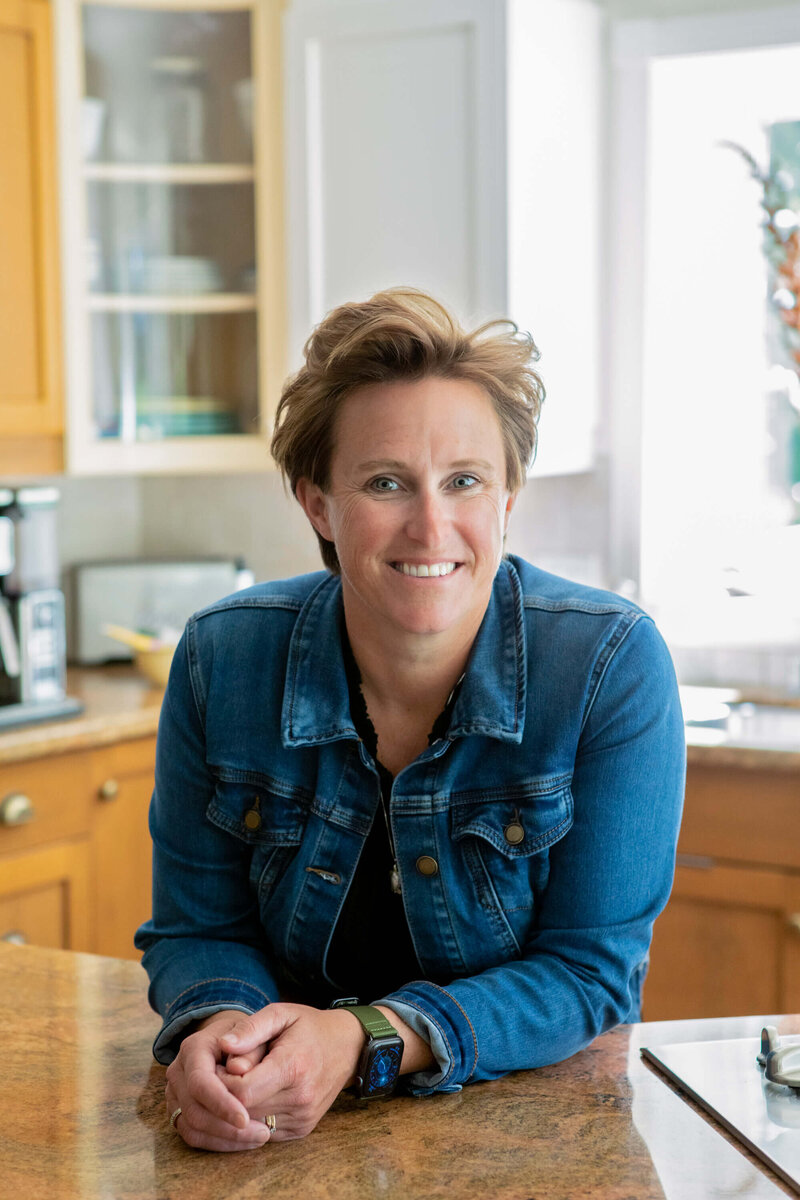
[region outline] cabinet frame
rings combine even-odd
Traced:
[[[53,82],[53,41],[49,0],[0,0],[0,30],[23,36],[28,41],[31,179],[34,289],[36,312],[36,361],[38,382],[35,396],[2,397],[0,408],[0,471],[8,474],[58,472],[62,465],[61,438],[63,426],[63,386],[56,158],[56,121]]]
[[[56,28],[61,197],[63,300],[63,316],[66,346],[67,466],[71,474],[140,473],[219,473],[269,470],[271,463],[268,445],[281,386],[285,375],[285,290],[283,178],[281,19],[284,0],[69,0],[54,0]],[[253,79],[258,80],[254,96],[254,146],[258,337],[257,348],[260,427],[258,433],[217,436],[169,437],[153,442],[94,438],[91,414],[90,329],[91,302],[83,255],[88,225],[86,183],[98,164],[84,164],[80,141],[80,103],[83,93],[83,52],[80,14],[84,4],[172,11],[251,11]]]

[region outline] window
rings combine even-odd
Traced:
[[[777,147],[795,149],[800,131],[800,41],[751,49],[739,15],[654,23],[628,23],[618,43],[618,167],[616,215],[625,211],[624,176],[642,181],[638,220],[614,231],[616,263],[622,274],[621,311],[615,311],[616,377],[623,394],[612,399],[621,457],[616,466],[616,535],[628,549],[622,573],[635,581],[643,602],[656,611],[681,665],[681,650],[720,647],[747,650],[800,644],[800,523],[800,491],[792,496],[794,431],[800,426],[800,384],[779,335],[780,319],[768,301],[770,274],[764,252],[762,189],[742,156],[724,142],[741,144],[766,168]],[[634,128],[619,104],[638,93],[643,114]],[[796,654],[785,681],[755,679],[750,682],[799,683]],[[638,493],[628,515],[622,512],[632,476]],[[624,345],[625,325],[637,346]],[[638,302],[639,317],[626,322]]]

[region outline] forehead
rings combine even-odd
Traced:
[[[420,380],[363,385],[354,390],[340,405],[333,430],[333,457],[341,460],[365,456],[375,459],[392,450],[390,457],[407,456],[423,450],[463,457],[478,453],[484,458],[496,455],[503,459],[503,437],[499,419],[489,396],[479,385],[470,381],[433,377]]]

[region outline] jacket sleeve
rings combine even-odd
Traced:
[[[550,849],[550,877],[520,957],[472,977],[456,979],[444,988],[424,981],[410,984],[380,1000],[429,1040],[439,1067],[411,1078],[414,1091],[454,1090],[468,1081],[493,1079],[512,1070],[552,1064],[574,1054],[602,1032],[622,1021],[639,1019],[641,988],[646,973],[653,922],[666,904],[671,889],[685,782],[685,736],[676,680],[668,650],[651,620],[643,615],[629,627],[589,691],[571,782],[575,817],[568,833]]]
[[[143,964],[150,978],[149,1000],[164,1022],[152,1049],[157,1060],[166,1064],[175,1057],[184,1030],[190,1023],[225,1008],[251,1013],[278,998],[278,989],[263,947],[263,936],[254,899],[246,884],[249,868],[249,849],[243,842],[240,846],[205,817],[216,785],[207,765],[203,717],[192,677],[188,629],[176,650],[159,722],[154,790],[150,808],[150,829],[153,841],[153,916],[136,932],[135,945],[144,952]]]

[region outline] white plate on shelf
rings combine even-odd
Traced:
[[[218,265],[213,259],[190,256],[156,256],[147,259],[144,263],[142,277],[145,290],[158,293],[189,293],[193,294],[219,291],[222,284],[221,272]]]

